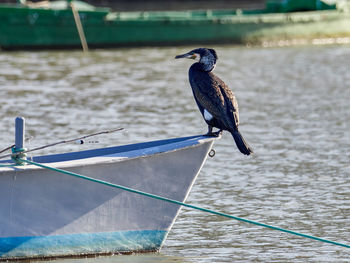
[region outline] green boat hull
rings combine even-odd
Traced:
[[[260,44],[266,41],[273,41],[299,39],[332,38],[350,38],[350,12],[335,10],[282,13],[246,12],[234,10],[210,11],[136,12],[113,13],[108,10],[96,8],[92,11],[79,11],[81,21],[89,47],[149,46],[156,45],[172,45],[209,43]],[[70,9],[55,10],[12,5],[0,5],[0,49],[47,48],[65,48],[80,47],[81,43],[73,15]]]

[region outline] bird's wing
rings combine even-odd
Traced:
[[[198,106],[203,108],[207,110],[214,118],[219,119],[222,113],[222,109],[225,103],[225,100],[221,93],[220,89],[213,89],[213,80],[206,75],[200,75],[198,76],[194,76],[190,81],[194,96]]]
[[[215,118],[219,120],[229,129],[236,130],[239,123],[238,105],[234,94],[223,81],[212,73],[208,74],[194,77],[191,82],[191,85],[194,84],[193,92],[197,102],[199,104],[209,112]]]
[[[217,78],[219,80],[218,84],[225,99],[226,105],[226,110],[227,116],[229,119],[229,121],[233,127],[230,127],[235,129],[238,127],[239,123],[239,110],[237,101],[234,94],[231,90],[221,79]]]

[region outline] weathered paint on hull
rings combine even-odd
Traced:
[[[92,254],[118,253],[159,250],[178,214],[180,206],[155,199],[47,170],[31,165],[0,168],[0,260],[19,258],[73,256]],[[88,176],[112,183],[183,202],[186,198],[210,150],[215,138],[200,136],[176,139],[72,153],[34,157],[34,161]]]
[[[205,43],[260,43],[266,41],[296,39],[300,38],[305,39],[336,37],[350,37],[350,13],[334,10],[293,13],[236,14],[235,10],[220,13],[200,12],[175,12],[123,13],[109,13],[105,11],[82,11],[80,15],[89,47],[143,46],[152,45],[167,45]],[[4,49],[29,48],[45,48],[80,47],[80,41],[71,10],[53,10],[22,8],[10,8],[0,7],[0,46]]]
[[[0,247],[1,259],[40,258],[68,256],[75,256],[92,255],[135,252],[147,252],[158,251],[162,243],[166,236],[167,232],[159,230],[144,230],[142,231],[125,231],[113,232],[93,233],[73,234],[50,236],[13,237],[0,239]]]

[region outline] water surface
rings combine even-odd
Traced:
[[[241,132],[256,152],[252,158],[241,155],[234,144],[232,137],[227,133],[215,144],[216,156],[208,159],[187,201],[192,204],[296,231],[350,244],[350,106],[350,73],[349,68],[350,46],[307,46],[262,48],[258,47],[250,48],[223,46],[215,46],[219,59],[215,72],[230,86],[237,96],[240,108]],[[194,102],[188,81],[187,73],[191,60],[174,60],[174,56],[188,51],[194,47],[175,48],[150,48],[107,50],[97,50],[85,55],[78,51],[18,52],[0,53],[0,109],[1,115],[0,136],[0,150],[12,144],[14,140],[14,118],[20,115],[26,117],[28,143],[26,147],[31,148],[96,132],[124,126],[124,131],[94,138],[83,145],[67,144],[44,150],[39,154],[85,149],[205,133],[207,129]],[[92,259],[59,260],[58,262],[251,262],[348,262],[350,255],[349,249],[309,240],[184,208],[181,212],[160,253],[144,255],[104,257]]]

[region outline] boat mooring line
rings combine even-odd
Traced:
[[[14,167],[18,165],[16,164],[0,164],[0,167],[6,167],[4,168],[10,167]]]
[[[322,242],[344,247],[350,248],[350,245],[345,244],[325,239],[285,229],[246,219],[234,216],[216,211],[188,204],[178,201],[171,199],[148,193],[144,192],[138,190],[115,184],[83,175],[52,167],[35,162],[24,159],[20,159],[20,161],[34,165],[57,172],[64,174],[69,175],[108,186],[120,189],[145,196],[156,199],[183,206],[202,211],[232,219],[243,222],[275,230],[302,237]]]

